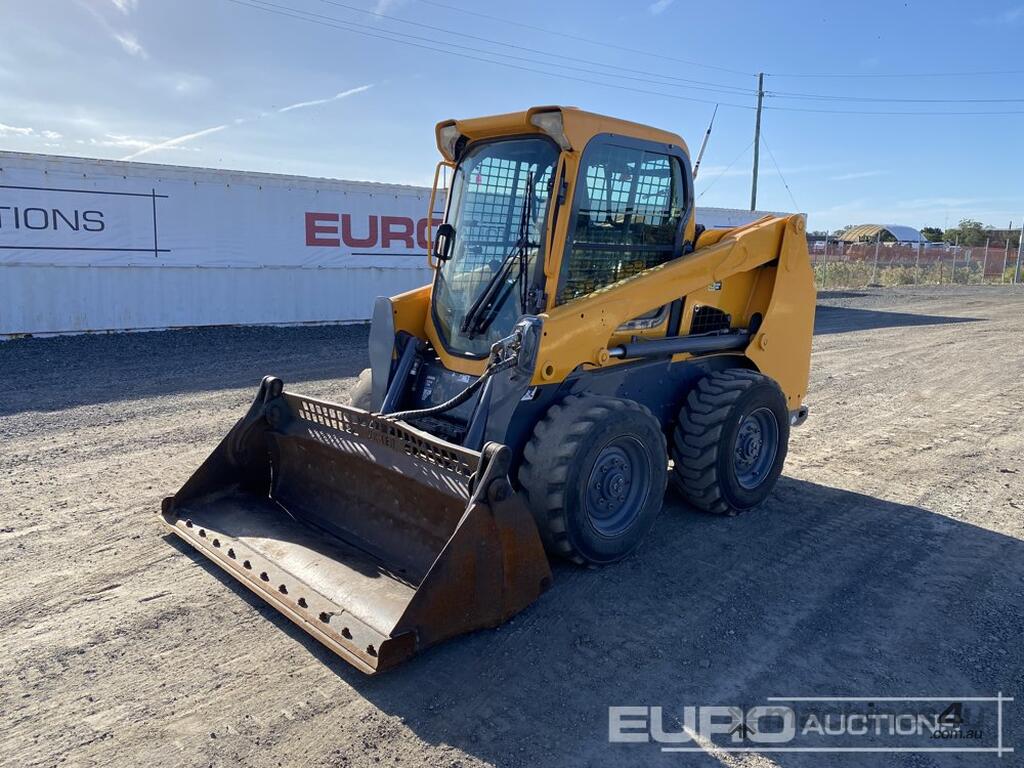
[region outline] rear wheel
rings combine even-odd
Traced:
[[[630,554],[639,544],[661,509],[667,478],[667,451],[665,437],[658,422],[646,408],[631,400],[609,397],[583,395],[571,396],[548,410],[525,448],[519,479],[548,550],[579,563],[601,564],[614,562]]]
[[[366,368],[360,373],[356,382],[351,389],[349,393],[349,405],[366,411],[371,411],[372,389],[372,374],[370,368]]]
[[[769,495],[781,473],[788,447],[789,417],[785,397],[776,383],[762,374],[744,369],[731,369],[713,373],[701,380],[688,397],[679,417],[672,439],[673,477],[676,485],[689,502],[700,509],[717,514],[733,515],[757,506]]]

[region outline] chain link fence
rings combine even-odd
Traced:
[[[959,284],[994,284],[1015,282],[1014,275],[1017,259],[1017,243],[1008,241],[990,242],[985,246],[970,247],[933,243],[890,243],[878,242],[850,244],[839,241],[816,240],[808,244],[818,288],[860,288],[872,286]]]

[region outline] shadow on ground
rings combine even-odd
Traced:
[[[308,381],[354,377],[367,365],[368,324],[295,327],[224,327],[123,334],[105,334],[19,339],[0,343],[0,415],[28,410],[46,411],[130,399],[250,387],[254,396],[263,377],[271,373],[283,379],[286,385]]]
[[[816,308],[814,334],[820,335],[889,328],[913,327],[918,326],[976,322],[979,318],[932,315],[903,312],[895,312],[854,308],[828,306],[819,304]]]
[[[817,293],[818,300],[839,299],[858,298],[870,295],[867,292],[846,290],[838,289],[840,290],[819,290]]]
[[[0,415],[28,410],[48,411],[121,400],[250,387],[254,395],[263,376],[273,373],[290,386],[310,381],[355,377],[367,364],[367,325],[282,328],[264,327],[212,328],[128,334],[89,335],[20,339],[0,344],[0,390],[6,393],[0,404]],[[814,334],[830,334],[884,328],[969,322],[975,319],[818,305]]]
[[[608,745],[608,705],[657,705],[680,712],[683,705],[756,705],[769,696],[827,695],[926,696],[1013,694],[1022,679],[1019,639],[1024,628],[1020,603],[1024,588],[1024,543],[920,508],[784,477],[769,502],[757,511],[730,520],[694,513],[672,497],[640,552],[619,564],[594,571],[557,565],[553,589],[507,625],[448,642],[377,678],[363,677],[183,544],[179,546],[385,713],[397,717],[430,745],[451,745],[494,765],[723,765],[707,755],[665,755],[652,744]],[[783,766],[821,765],[821,755],[772,754],[772,761]],[[934,765],[907,755],[872,755],[870,765]],[[1012,745],[1021,720],[1015,715],[1004,723],[1004,742]]]

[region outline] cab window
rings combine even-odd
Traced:
[[[678,157],[644,148],[604,142],[587,147],[575,196],[574,224],[567,256],[564,260],[557,298],[557,303],[565,303],[673,258],[679,252],[682,218],[687,205],[682,164]]]

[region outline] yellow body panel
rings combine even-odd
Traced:
[[[398,295],[391,298],[395,332],[404,331],[418,338],[423,338],[425,329],[432,324],[428,322],[432,285],[429,284]]]
[[[531,119],[538,114],[559,111],[562,120],[561,151],[555,177],[566,181],[565,203],[559,206],[556,195],[552,195],[544,265],[548,303],[533,385],[559,383],[580,366],[601,367],[623,363],[608,356],[608,349],[635,336],[652,338],[666,335],[667,318],[652,329],[615,333],[622,324],[679,298],[686,299],[679,333],[688,334],[694,306],[701,304],[716,307],[732,316],[732,328],[746,328],[754,314],[760,313],[764,320],[745,354],[756,367],[779,383],[792,411],[800,406],[807,388],[815,292],[801,216],[773,217],[730,230],[709,230],[701,234],[693,252],[562,305],[554,306],[582,153],[591,139],[601,134],[613,134],[675,146],[688,155],[686,144],[679,135],[628,121],[564,107],[536,107],[526,111],[438,123],[437,145],[446,162],[455,161],[442,136],[453,129],[470,141],[518,135],[545,134]],[[395,330],[405,330],[429,341],[447,369],[470,375],[483,374],[487,360],[452,355],[445,350],[429,313],[430,286],[394,298]],[[692,210],[684,226],[684,238],[693,242],[697,219]],[[687,359],[685,353],[672,359]]]
[[[771,297],[761,328],[745,352],[760,370],[779,382],[792,410],[799,406],[807,388],[815,290],[800,216],[765,219],[752,225],[732,230],[719,242],[602,289],[586,297],[552,309],[544,316],[544,330],[533,384],[539,385],[561,381],[580,365],[601,366],[615,363],[607,358],[608,341],[621,323],[681,296],[708,296],[708,286],[721,280],[724,286],[734,283],[737,289],[723,292],[718,305],[731,312],[741,328],[764,301],[768,289],[754,284],[772,282]],[[765,266],[778,259],[781,272]],[[682,328],[688,328],[686,316]],[[692,313],[691,300],[687,312]]]

